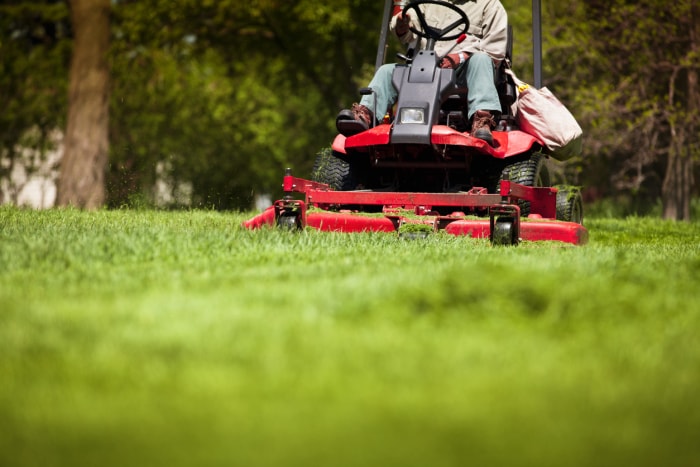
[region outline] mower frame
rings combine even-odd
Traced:
[[[296,177],[287,169],[283,182],[284,196],[263,212],[243,224],[245,228],[253,229],[269,226],[299,229],[309,227],[324,231],[353,233],[371,231],[402,233],[402,225],[421,224],[427,226],[426,232],[439,231],[454,235],[465,235],[477,238],[488,238],[493,245],[516,245],[521,241],[556,241],[579,245],[587,244],[588,232],[580,223],[556,221],[556,201],[558,190],[553,187],[530,187],[504,180],[500,182],[500,194],[489,194],[485,188],[476,188],[464,193],[417,193],[362,191],[337,191],[324,184]],[[527,218],[521,219],[518,200],[529,201],[531,213]],[[488,219],[466,215],[464,210],[484,209],[488,212]],[[369,208],[379,208],[382,215],[364,216],[357,213],[368,212]],[[454,208],[450,214],[441,215],[435,208]],[[356,209],[333,209],[355,205]],[[296,199],[295,194],[304,194],[304,199]]]
[[[555,187],[527,185],[511,179],[507,172],[503,172],[496,188],[490,185],[491,191],[474,183],[464,190],[458,188],[421,190],[396,190],[391,187],[372,186],[367,190],[360,184],[351,189],[341,189],[322,182],[295,177],[288,168],[283,179],[284,196],[263,212],[242,224],[250,229],[268,226],[298,229],[310,228],[336,232],[363,232],[367,231],[396,232],[401,236],[412,230],[403,226],[419,225],[422,233],[443,231],[448,234],[487,238],[495,245],[516,245],[522,241],[555,241],[578,245],[587,243],[588,233],[578,219],[563,219],[560,210],[568,213],[576,202],[580,208],[580,192]],[[498,130],[493,132],[495,142],[493,146],[458,128],[437,121],[436,117],[429,120],[427,130],[403,134],[396,123],[388,120],[352,136],[337,135],[330,148],[333,162],[350,166],[354,157],[364,158],[374,168],[381,170],[395,166],[408,171],[432,170],[436,171],[463,170],[476,156],[504,163],[539,154],[544,145],[534,137],[509,126],[509,121],[502,120]],[[408,72],[410,64],[404,65],[393,73],[396,88],[436,95],[435,105],[439,106],[453,90],[446,85],[453,79],[453,70],[437,68],[436,59],[429,46],[426,54],[419,54],[420,70],[436,70],[417,79]],[[377,68],[384,62],[393,3],[395,13],[408,2],[385,0],[382,28],[377,53]],[[535,77],[541,76],[540,0],[533,0],[533,16]],[[407,154],[411,148],[434,152],[440,156],[432,159],[397,159],[397,153]],[[507,99],[515,99],[514,93],[503,95]],[[434,116],[435,109],[428,108],[426,113]],[[372,93],[371,89],[365,88],[360,93]],[[503,109],[510,109],[507,100]],[[509,39],[508,61],[511,52]]]

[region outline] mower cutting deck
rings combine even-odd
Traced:
[[[243,224],[245,228],[253,229],[265,226],[274,226],[300,229],[309,227],[324,231],[343,232],[402,232],[405,225],[423,225],[421,232],[442,231],[454,235],[466,235],[477,238],[489,238],[494,245],[517,245],[521,240],[534,241],[556,241],[579,245],[586,244],[588,237],[587,230],[578,222],[556,221],[557,207],[567,204],[561,197],[569,195],[551,187],[530,187],[504,180],[500,182],[500,194],[489,194],[486,189],[477,188],[461,193],[417,193],[358,191],[334,191],[328,185],[292,176],[289,169],[283,183],[285,197],[263,212]],[[518,200],[530,202],[530,216],[521,220]],[[487,212],[487,217],[480,218],[464,213]],[[295,192],[306,195],[303,200],[293,198]],[[452,212],[442,214],[446,209]]]

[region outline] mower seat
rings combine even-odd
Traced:
[[[505,72],[509,68],[512,61],[513,41],[513,31],[510,24],[507,29],[507,37],[506,54],[505,58],[501,63],[496,74],[496,85],[502,109],[502,115],[507,115],[512,116],[511,107],[514,103],[517,97],[516,88],[515,84],[511,76]]]

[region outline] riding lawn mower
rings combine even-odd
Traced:
[[[513,108],[518,95],[511,75],[506,72],[512,52],[512,35],[510,31],[506,57],[496,74],[496,85],[502,107],[492,144],[472,136],[467,118],[467,89],[458,87],[455,70],[438,67],[442,59],[433,49],[437,41],[462,41],[470,22],[462,10],[447,2],[436,0],[414,0],[404,6],[404,15],[412,9],[422,27],[410,29],[424,39],[424,47],[398,55],[406,62],[397,66],[391,79],[398,92],[396,107],[378,123],[349,137],[338,133],[331,146],[318,152],[310,180],[295,177],[288,168],[283,179],[284,196],[265,211],[244,223],[246,228],[258,228],[266,225],[297,229],[309,227],[327,231],[352,232],[379,231],[414,236],[440,231],[450,234],[487,238],[495,245],[516,245],[521,241],[556,241],[579,245],[587,243],[588,233],[582,224],[583,214],[582,198],[578,187],[550,186],[549,172],[545,161],[554,155],[538,138],[521,130]],[[443,29],[428,25],[419,5],[432,4],[451,9],[460,15],[459,20]],[[377,56],[377,68],[384,62],[390,18],[400,10],[393,0],[386,0]],[[538,27],[539,0],[533,0],[533,26]],[[535,77],[537,83],[541,59],[535,52]],[[362,88],[359,93],[372,95],[372,88]],[[539,42],[540,33],[533,38]]]

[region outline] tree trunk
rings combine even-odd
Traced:
[[[691,60],[691,64],[687,69],[687,77],[684,84],[685,92],[681,93],[685,101],[685,110],[682,124],[675,128],[675,124],[671,122],[671,130],[672,139],[670,147],[667,169],[662,189],[663,219],[689,221],[691,216],[691,200],[694,182],[693,177],[694,160],[700,155],[700,116],[700,88],[698,70]],[[697,3],[692,3],[690,13],[690,55],[695,57],[700,51],[700,8]],[[670,104],[674,104],[672,97]]]
[[[669,220],[682,220],[686,221],[690,220],[690,204],[692,195],[693,177],[693,171],[692,156],[689,148],[682,142],[677,143],[673,142],[670,150],[668,163],[662,189],[663,218]]]
[[[109,139],[108,135],[109,119],[109,73],[107,57],[110,37],[110,0],[70,0],[72,26],[74,33],[74,45],[70,71],[68,115],[64,153],[60,169],[57,198],[58,205],[63,206],[71,205],[82,208],[93,209],[101,207],[105,200],[105,173],[108,161]]]

